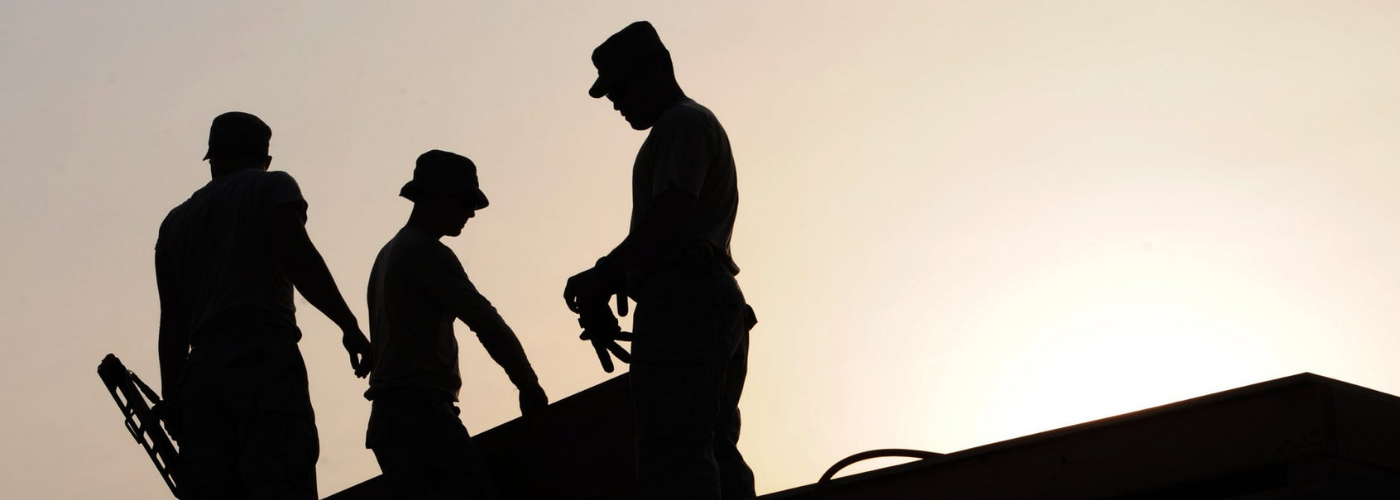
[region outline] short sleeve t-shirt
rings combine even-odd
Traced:
[[[656,196],[670,189],[679,189],[694,196],[697,200],[695,216],[684,232],[687,241],[706,241],[725,256],[726,263],[735,274],[739,271],[732,258],[730,243],[737,214],[738,198],[736,166],[727,134],[713,113],[693,100],[683,97],[664,112],[653,126],[635,160],[633,174],[633,209],[631,215],[631,229],[636,230],[651,207]]]
[[[175,286],[174,295],[186,316],[193,346],[198,347],[221,329],[236,325],[257,327],[298,340],[301,332],[296,328],[293,285],[275,254],[268,233],[268,215],[275,209],[290,204],[299,208],[305,218],[306,203],[295,180],[284,172],[241,169],[212,180],[169,213],[161,225],[155,251],[158,264],[168,273]]]

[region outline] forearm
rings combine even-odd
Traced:
[[[167,400],[176,396],[178,379],[183,371],[188,356],[191,332],[189,331],[190,323],[181,303],[177,298],[175,281],[170,268],[168,255],[160,250],[161,245],[158,241],[155,263],[157,289],[160,308],[158,338],[158,360],[160,367],[161,390],[165,392]]]
[[[604,260],[608,271],[623,274],[631,270],[647,266],[683,245],[684,231],[694,210],[695,200],[693,196],[677,189],[671,189],[658,196],[651,209],[642,220],[616,248],[606,256]]]
[[[322,257],[308,239],[292,256],[287,263],[288,274],[299,292],[311,305],[324,314],[342,329],[358,328],[357,321],[340,292]]]
[[[477,290],[453,256],[447,255],[430,255],[429,259],[439,259],[438,263],[420,271],[419,280],[442,305],[471,329],[493,360],[505,371],[512,382],[519,388],[523,389],[538,385],[537,378],[516,335],[489,300]]]
[[[497,332],[485,333],[478,333],[478,338],[493,360],[504,370],[511,381],[516,387],[523,390],[538,385],[538,379],[518,339],[511,330],[502,323],[503,329]]]
[[[297,289],[308,302],[343,329],[358,328],[356,320],[341,295],[323,258],[310,239],[304,227],[304,206],[285,204],[269,215],[269,224],[274,247],[289,277]]]

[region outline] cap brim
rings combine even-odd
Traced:
[[[609,93],[611,89],[618,79],[616,75],[608,75],[600,74],[597,78],[592,86],[589,90],[589,95],[594,99],[603,97]]]

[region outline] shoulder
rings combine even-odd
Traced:
[[[654,127],[664,132],[671,129],[706,128],[712,128],[718,124],[716,117],[709,109],[689,98],[683,98],[664,112],[658,119]]]
[[[252,176],[259,185],[269,189],[288,189],[299,190],[299,187],[295,179],[289,174],[283,171],[255,171]]]
[[[417,262],[437,262],[447,260],[456,262],[457,258],[452,250],[440,241],[429,237],[411,228],[404,228],[386,245],[386,249],[392,247],[393,259],[406,260]]]
[[[290,174],[280,171],[253,171],[242,175],[247,179],[245,184],[253,193],[257,204],[265,211],[270,211],[275,208],[287,205],[292,205],[299,208],[304,219],[307,204],[297,183]]]
[[[188,209],[191,202],[187,199],[168,211],[168,212],[162,224],[163,226],[169,223],[174,219],[177,219],[182,216]]]
[[[186,200],[169,211],[159,226],[158,233],[157,245],[160,246],[162,242],[179,223],[183,218],[185,213],[188,209],[190,201]]]
[[[266,171],[254,169],[243,169],[230,173],[224,178],[220,179],[221,183],[235,189],[270,190],[295,190],[299,189],[297,182],[290,174],[282,171]]]
[[[169,228],[179,223],[191,209],[190,207],[196,196],[198,196],[202,190],[195,192],[192,196],[170,210],[167,213],[161,224],[161,232],[163,233]]]

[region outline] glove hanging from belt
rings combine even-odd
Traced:
[[[580,315],[578,321],[583,330],[579,338],[583,340],[591,341],[602,366],[606,373],[611,373],[615,370],[611,356],[616,356],[619,361],[630,364],[631,355],[616,342],[621,341],[630,342],[632,338],[632,333],[622,331],[616,318],[606,302],[597,302],[580,308]],[[626,301],[625,297],[619,297],[620,301]]]

